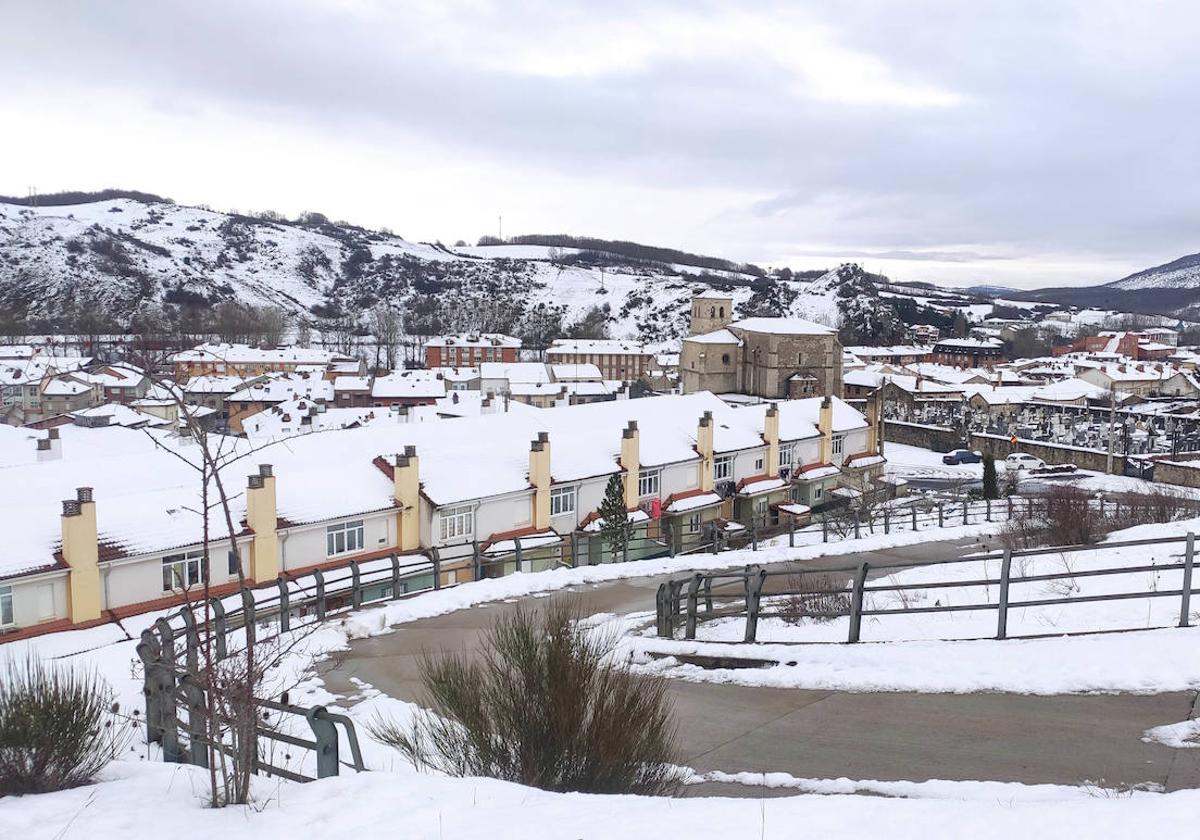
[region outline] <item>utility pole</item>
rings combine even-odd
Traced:
[[[502,215],[498,215],[498,237],[503,243]]]

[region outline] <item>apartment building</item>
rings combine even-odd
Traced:
[[[509,363],[518,361],[521,344],[519,339],[499,333],[471,333],[467,334],[448,335],[435,338],[425,344],[425,362],[427,368],[442,367],[475,367],[485,362],[504,362]]]
[[[594,339],[562,339],[554,341],[546,351],[547,363],[555,366],[572,365],[593,365],[599,370],[603,379],[632,382],[640,379],[646,374],[653,354],[647,352],[641,343],[626,340]]]
[[[293,347],[275,348],[261,348],[235,344],[206,344],[175,354],[172,358],[175,381],[183,383],[196,376],[219,375],[229,375],[249,378],[272,372],[295,373],[299,367],[318,366],[322,371],[335,363],[349,363],[357,366],[356,360],[321,349]]]
[[[530,570],[553,565],[569,550],[571,534],[593,528],[610,476],[620,476],[631,521],[656,540],[677,540],[736,518],[782,516],[781,504],[822,505],[840,481],[862,486],[881,470],[876,424],[834,397],[733,409],[709,393],[495,414],[434,423],[377,424],[266,444],[229,438],[228,456],[258,445],[235,481],[229,474],[232,536],[221,511],[210,512],[210,583],[219,593],[235,585],[239,566],[254,583],[402,552],[440,551],[444,583],[467,580],[473,575],[472,554],[503,551],[518,538],[525,542]],[[41,630],[89,624],[180,602],[199,585],[203,528],[195,446],[165,431],[65,427],[56,458],[39,460],[44,433],[9,428],[0,441],[0,461],[9,479],[0,485],[0,520],[10,537],[0,549],[0,622],[8,630]],[[65,499],[60,510],[46,499]],[[455,445],[444,445],[452,428]]]

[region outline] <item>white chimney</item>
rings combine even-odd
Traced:
[[[61,460],[62,456],[62,442],[57,428],[51,428],[48,432],[48,438],[37,438],[37,462]]]

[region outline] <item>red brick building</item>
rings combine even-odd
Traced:
[[[521,344],[520,340],[503,334],[476,333],[444,336],[433,339],[425,345],[426,368],[443,367],[476,367],[484,362],[517,362]]]

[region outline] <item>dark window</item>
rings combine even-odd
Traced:
[[[724,307],[722,306],[719,311],[720,317],[724,318]]]
[[[722,363],[726,365],[730,364],[730,355],[727,353],[722,355]]]

